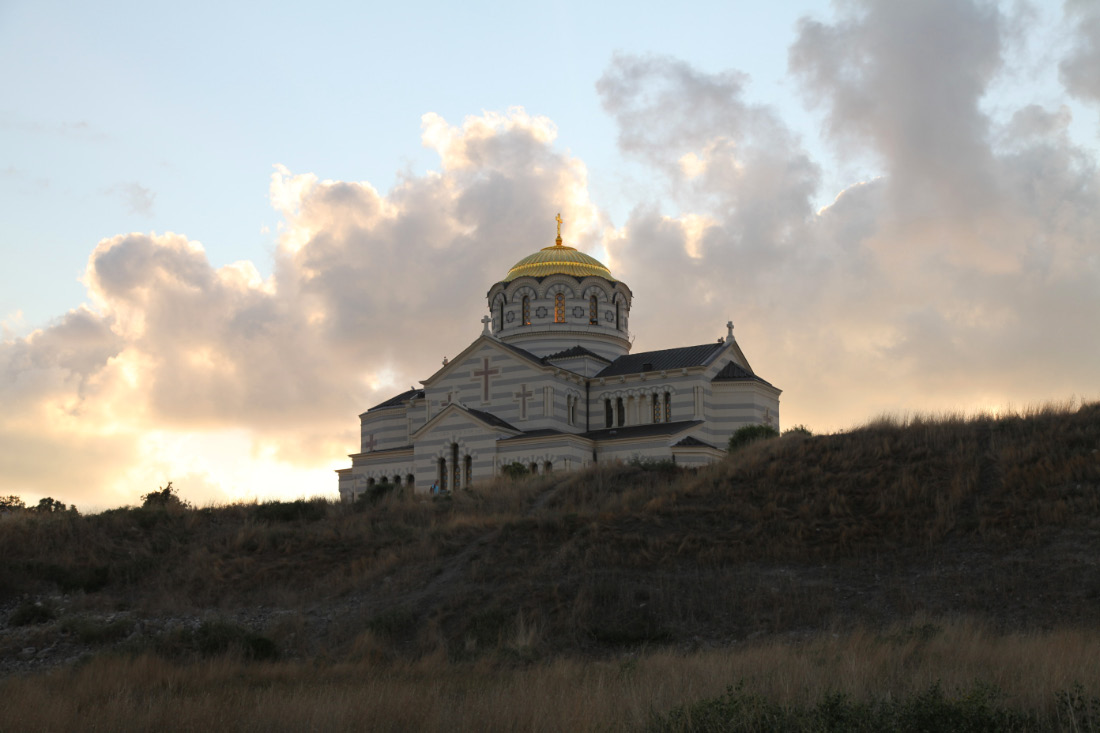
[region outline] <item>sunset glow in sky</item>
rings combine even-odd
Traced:
[[[969,411],[1100,396],[1100,3],[867,0],[704,3],[680,11],[667,3],[559,3],[530,9],[492,4],[248,4],[62,3],[13,1],[0,4],[0,489],[33,503],[45,495],[92,510],[130,503],[169,480],[192,502],[337,494],[334,469],[358,446],[357,414],[426,378],[480,333],[486,292],[516,260],[552,242],[559,210],[566,242],[597,257],[632,288],[636,351],[713,342],[730,318],[754,370],[783,390],[781,420],[823,432],[848,428],[884,413]]]

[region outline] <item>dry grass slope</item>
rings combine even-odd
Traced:
[[[412,691],[429,670],[461,668],[501,696],[518,679],[570,664],[611,666],[618,655],[661,648],[695,653],[676,664],[747,644],[798,655],[836,633],[856,646],[918,616],[954,630],[955,619],[974,619],[981,643],[1040,634],[1081,634],[1074,644],[1094,645],[1100,590],[1100,404],[1038,409],[1024,415],[885,419],[843,434],[811,437],[792,435],[747,446],[712,466],[692,473],[658,465],[602,465],[577,473],[490,482],[442,501],[392,494],[371,505],[344,506],[321,500],[192,508],[177,506],[120,509],[93,515],[18,513],[0,518],[0,617],[0,670],[29,669],[113,649],[125,658],[104,658],[81,670],[202,661],[200,676],[246,663],[224,657],[263,658],[270,652],[285,660],[263,674],[296,676],[320,659],[333,676],[326,696],[348,694],[339,665],[407,671]],[[642,725],[636,702],[617,698],[615,720]],[[720,692],[745,674],[724,673],[719,689],[685,689],[681,702]],[[1050,693],[1041,702],[1027,697],[1026,709],[1052,714]],[[79,669],[63,673],[56,684],[87,685]],[[1021,696],[1027,683],[990,681]],[[907,647],[885,645],[882,654],[895,659]],[[432,702],[441,717],[456,709],[448,702]],[[1082,682],[1097,684],[1095,669]],[[940,661],[938,677],[953,667]]]

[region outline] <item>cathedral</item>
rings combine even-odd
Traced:
[[[488,309],[480,336],[416,388],[397,395],[360,414],[361,444],[349,467],[337,470],[340,498],[350,501],[376,483],[386,482],[426,493],[434,483],[444,490],[458,490],[502,472],[502,467],[517,462],[535,473],[577,469],[592,463],[631,459],[672,460],[683,466],[698,466],[720,458],[731,434],[744,425],[765,424],[778,428],[780,390],[755,374],[733,335],[733,322],[726,323],[727,336],[710,343],[632,354],[629,326],[632,291],[598,260],[562,243],[560,215],[556,242],[520,260],[487,292]]]

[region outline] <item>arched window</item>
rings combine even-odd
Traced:
[[[652,422],[657,423],[661,422],[662,411],[660,394],[652,394]]]
[[[671,396],[669,392],[664,392],[664,418],[665,422],[671,422]]]
[[[596,325],[599,323],[598,312],[598,299],[596,295],[592,295],[590,298],[589,316],[591,325]]]
[[[470,455],[466,455],[464,461],[465,476],[464,480],[464,484],[467,488],[471,484],[472,478],[472,458]]]
[[[408,486],[412,486],[414,483],[414,475],[412,474],[408,474],[405,478],[405,485]]]
[[[438,459],[438,473],[437,482],[440,490],[443,491],[447,490],[447,476],[446,459],[442,457]]]
[[[560,292],[555,295],[555,323],[565,323],[565,299],[563,293]]]
[[[605,426],[609,428],[613,427],[613,413],[612,404],[610,399],[605,399]]]
[[[616,329],[621,329],[620,322],[620,303],[616,301],[615,306],[615,325]]]
[[[617,398],[617,420],[619,426],[625,426],[625,407],[622,398]]]
[[[578,398],[574,396],[570,412],[570,424],[575,425],[577,424],[577,410]]]
[[[538,475],[538,464],[535,462],[531,462],[529,465],[529,470],[532,475]]]
[[[522,301],[522,325],[531,325],[530,312],[530,302],[528,296],[523,296]]]
[[[504,312],[505,302],[502,297],[499,302],[499,329],[503,329],[505,321],[504,318]]]
[[[552,462],[546,461],[543,466],[543,471],[546,475],[552,472]]]

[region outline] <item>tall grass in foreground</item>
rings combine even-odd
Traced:
[[[450,663],[444,654],[385,664],[247,663],[228,657],[180,667],[157,657],[100,657],[76,668],[0,681],[0,730],[413,730],[436,731],[487,730],[720,730],[739,719],[745,730],[779,730],[812,708],[824,706],[825,717],[817,717],[814,730],[846,730],[870,719],[866,703],[908,705],[930,730],[950,730],[951,711],[983,715],[986,721],[1015,720],[1019,730],[1100,731],[1100,632],[1062,629],[1039,633],[995,635],[973,621],[959,620],[938,624],[920,618],[885,630],[823,635],[802,641],[774,640],[727,649],[684,654],[666,650],[597,661],[563,657],[522,667],[489,656],[467,664]],[[707,726],[728,687],[740,685],[736,699],[764,704],[771,717],[730,719],[716,729]],[[839,716],[845,700],[852,717],[840,727],[828,727],[828,715]],[[972,722],[965,730],[995,730]]]

